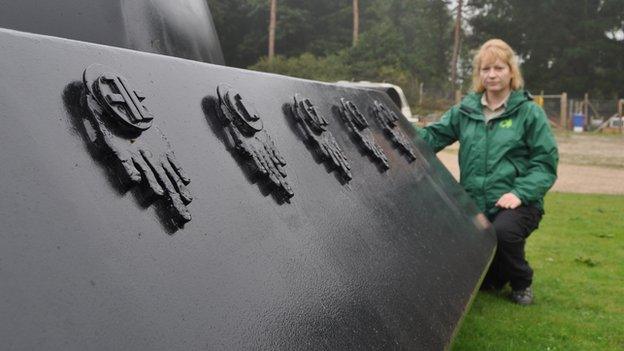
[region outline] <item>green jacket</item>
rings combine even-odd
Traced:
[[[542,108],[535,104],[528,93],[520,89],[511,93],[504,113],[486,123],[482,110],[481,100],[482,94],[472,93],[466,96],[459,105],[453,107],[443,115],[440,121],[424,128],[417,128],[418,134],[437,152],[455,141],[460,143],[459,155],[460,183],[482,211],[489,215],[499,211],[494,205],[502,195],[509,192],[514,193],[526,205],[534,205],[543,211],[543,197],[555,182],[557,175],[558,154],[556,142],[550,129],[548,120]]]

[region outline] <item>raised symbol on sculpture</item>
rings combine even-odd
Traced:
[[[340,113],[344,121],[350,129],[352,134],[355,138],[366,151],[384,170],[389,169],[388,159],[383,150],[374,140],[372,132],[366,119],[352,102],[341,98],[341,102]]]
[[[399,129],[397,124],[398,118],[396,114],[378,101],[374,101],[374,116],[386,135],[406,157],[411,162],[417,158],[407,137]]]
[[[323,116],[319,114],[309,99],[303,98],[298,94],[296,94],[291,109],[292,115],[307,137],[307,141],[311,144],[319,155],[333,168],[338,170],[343,178],[348,181],[352,179],[351,168],[345,155],[332,134],[327,128],[329,123]]]
[[[269,134],[264,130],[262,121],[252,104],[243,100],[242,96],[231,87],[227,85],[219,85],[217,89],[218,100],[217,112],[222,124],[226,128],[233,150],[243,157],[252,164],[255,173],[261,175],[269,181],[275,191],[275,195],[282,201],[291,198],[294,194],[286,179],[287,175],[285,169],[286,163]]]
[[[144,184],[156,197],[165,199],[174,215],[172,219],[178,227],[191,220],[191,215],[186,206],[193,200],[186,187],[191,181],[176,160],[174,153],[166,137],[154,123],[154,117],[145,105],[145,96],[132,87],[129,81],[109,68],[99,64],[94,64],[86,68],[83,74],[84,93],[83,102],[88,112],[86,116],[92,133],[88,133],[92,142],[108,156],[112,157],[114,165],[118,168],[119,175],[129,180],[132,185]]]

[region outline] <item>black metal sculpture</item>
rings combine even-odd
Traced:
[[[400,130],[397,125],[398,118],[396,114],[379,101],[375,100],[374,102],[373,113],[377,121],[382,128],[385,134],[408,160],[410,162],[411,162],[417,159],[412,148],[411,142],[409,140]]]
[[[375,141],[368,122],[358,109],[355,104],[341,97],[341,102],[340,113],[343,120],[350,130],[353,136],[364,150],[378,163],[383,170],[389,169],[390,167],[387,157],[381,147]]]
[[[263,123],[252,104],[243,101],[243,97],[230,86],[225,84],[217,86],[218,104],[217,112],[223,125],[227,129],[230,140],[231,148],[250,162],[254,171],[269,180],[275,190],[276,197],[281,200],[290,199],[294,194],[286,179],[287,174],[285,170],[286,162],[279,152],[273,140],[263,127]]]
[[[113,163],[124,178],[134,184],[145,183],[155,196],[166,198],[176,215],[174,219],[181,224],[191,220],[191,215],[186,206],[192,201],[192,196],[186,188],[190,180],[176,160],[174,153],[166,137],[158,127],[153,125],[154,117],[145,105],[145,96],[133,87],[127,78],[100,64],[93,64],[86,68],[83,74],[84,92],[83,100],[89,124],[91,141],[108,156],[113,159]]]
[[[321,157],[333,168],[338,170],[343,178],[348,181],[352,179],[351,167],[345,154],[332,134],[327,128],[329,124],[326,118],[319,114],[314,106],[309,99],[303,98],[298,94],[296,94],[291,108],[291,114],[303,131],[307,138],[307,140]]]
[[[93,348],[116,350],[194,350],[198,349],[277,350],[448,349],[495,249],[496,236],[486,219],[421,138],[408,125],[385,93],[220,66],[149,53],[0,28],[0,193],[0,297],[0,339],[5,349],[83,350]],[[165,37],[180,48],[177,34],[194,23],[184,12],[204,8],[205,1],[131,0],[61,0],[52,2],[25,0],[25,4],[53,9],[60,22],[85,7],[112,17],[82,15],[106,27],[89,28],[110,37],[130,30],[119,26],[119,4],[129,7],[156,4],[178,12],[164,22],[177,25]],[[316,137],[331,131],[345,158],[323,159],[324,166],[347,159],[354,179],[343,183],[338,167],[330,178],[326,168],[311,162],[310,143],[303,143],[300,124],[283,107],[292,105],[294,91],[311,100],[317,115],[304,103],[300,112],[315,123],[307,124]],[[417,160],[408,164],[392,147],[378,124],[361,114],[377,100],[400,117],[397,124],[412,146]],[[153,18],[155,27],[162,12],[125,17],[133,12],[123,11],[123,19]],[[287,199],[297,190],[287,206],[267,198],[267,193]],[[189,208],[194,218],[181,229],[169,223],[190,219]],[[217,83],[221,81],[239,87],[242,95]],[[94,61],[113,67],[93,66],[80,74]],[[22,21],[37,21],[28,11]],[[9,15],[0,13],[0,27]],[[184,235],[168,236],[175,230]]]

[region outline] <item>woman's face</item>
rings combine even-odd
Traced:
[[[486,91],[491,92],[503,92],[510,89],[511,77],[512,79],[511,71],[509,65],[499,59],[495,60],[497,61],[482,64],[480,70],[480,79]]]

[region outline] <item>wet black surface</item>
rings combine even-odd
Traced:
[[[376,123],[371,123],[372,136],[387,156],[389,169],[383,172],[353,139],[335,111],[344,97],[368,112],[375,101],[394,106],[384,94],[156,55],[5,30],[0,30],[0,162],[1,220],[0,242],[0,338],[4,349],[119,349],[134,350],[245,349],[284,350],[307,349],[442,349],[447,347],[495,247],[494,234],[483,226],[474,204],[419,138],[412,145],[417,160],[409,163]],[[81,115],[78,98],[83,70],[95,62],[114,68],[141,88],[146,103],[192,182],[187,186],[194,199],[187,207],[193,218],[181,228],[169,228],[159,207],[145,205],[143,195],[129,190],[90,145],[87,130],[75,121]],[[286,164],[287,178],[295,196],[282,204],[261,187],[229,146],[224,131],[207,103],[215,99],[218,84],[227,83],[253,104]],[[310,99],[328,122],[327,127],[349,161],[353,178],[347,182],[336,181],[336,174],[314,156],[284,109],[297,93]],[[415,133],[401,116],[397,124],[410,140]]]

